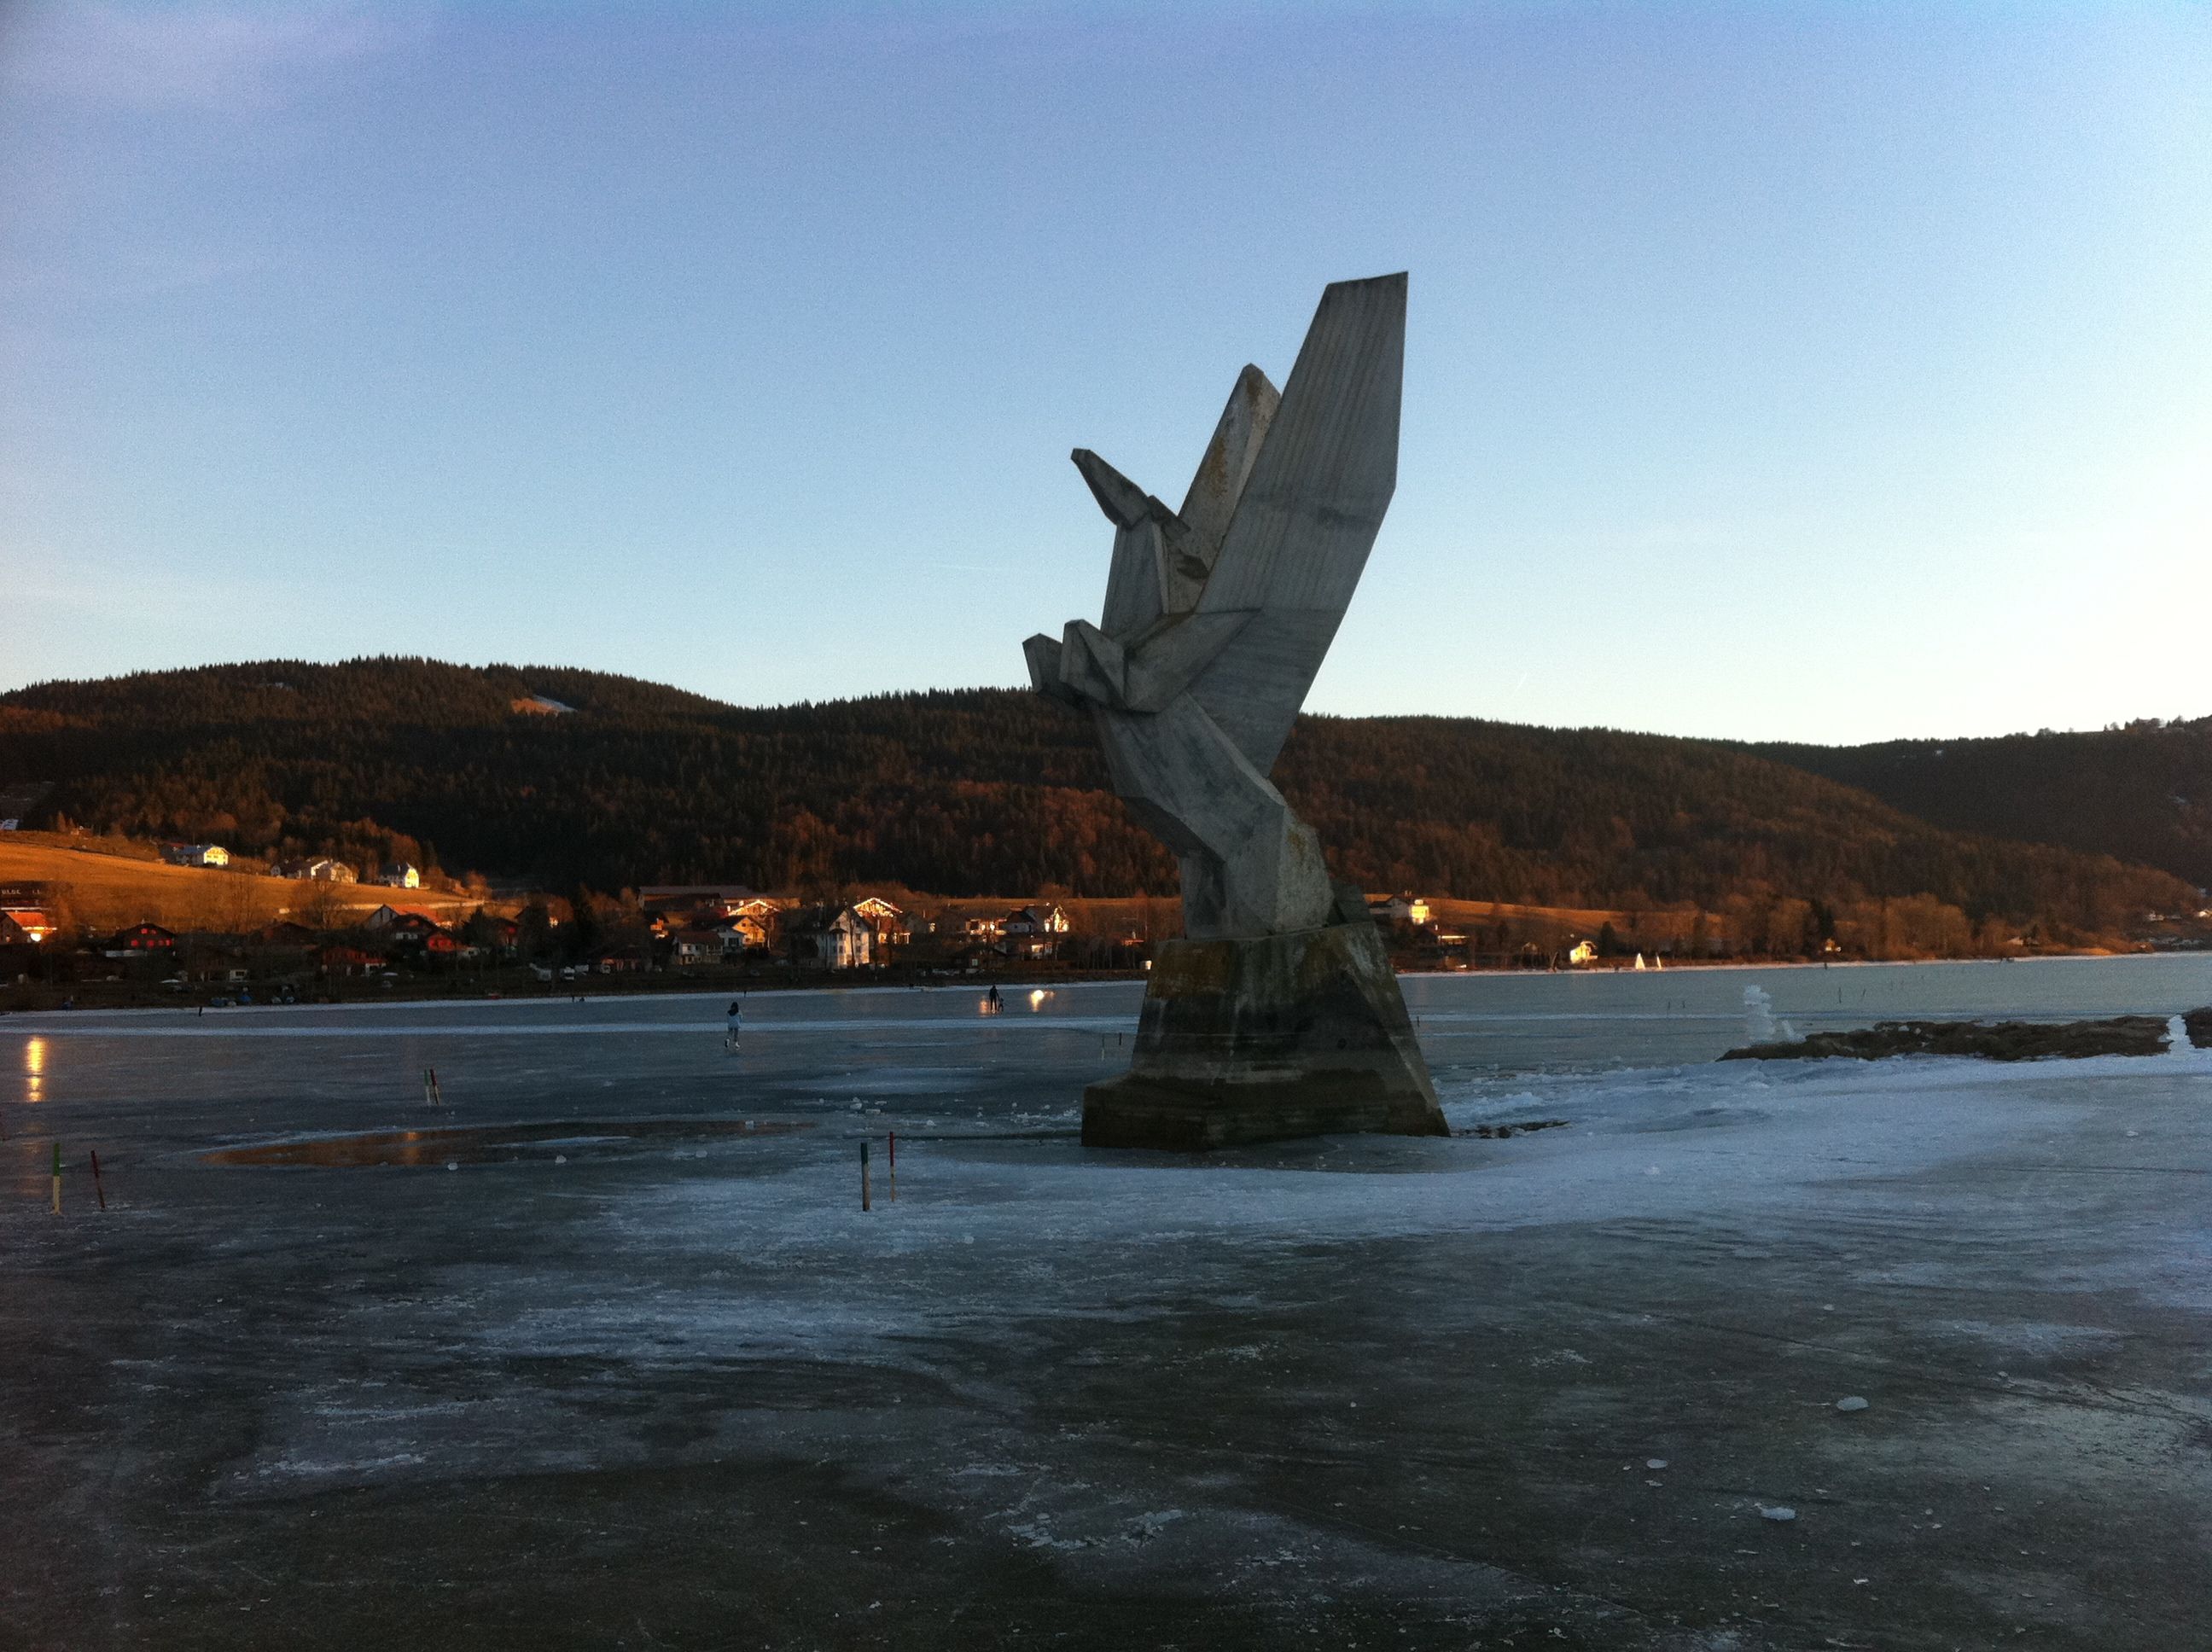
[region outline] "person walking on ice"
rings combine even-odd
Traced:
[[[726,1011],[725,1047],[727,1051],[734,1053],[738,1049],[742,1029],[742,1004],[740,1000],[732,1000]]]

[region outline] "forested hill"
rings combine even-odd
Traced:
[[[2106,853],[2174,873],[2197,887],[2212,886],[2212,719],[2166,723],[2150,720],[2097,732],[2055,732],[1962,740],[1896,742],[1839,748],[1786,744],[1754,745],[1744,749],[1869,792],[1899,809],[1947,828]]]
[[[254,854],[434,855],[451,870],[532,877],[556,888],[716,879],[780,889],[876,880],[950,896],[1062,889],[1078,895],[1174,890],[1174,865],[1108,793],[1090,727],[1081,715],[1019,690],[937,692],[750,710],[633,679],[557,668],[462,667],[387,658],[331,665],[270,662],[38,686],[0,696],[0,784],[56,781],[34,823],[76,823],[108,831],[218,841]],[[2170,876],[2099,856],[1945,832],[1856,790],[1737,748],[1651,736],[1539,729],[1465,720],[1304,718],[1285,750],[1276,779],[1321,834],[1340,874],[1365,886],[1553,905],[1706,907],[1929,896],[1970,915],[2107,933],[2141,911],[2190,898]]]

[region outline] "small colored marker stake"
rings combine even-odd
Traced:
[[[860,1171],[861,1208],[865,1213],[872,1209],[870,1187],[869,1144],[864,1140],[860,1145]],[[56,1182],[57,1211],[58,1209],[58,1175]]]
[[[887,1133],[888,1182],[888,1200],[896,1201],[897,1195],[896,1173],[896,1133]]]
[[[53,1147],[52,1184],[52,1212],[58,1216],[62,1213],[62,1148],[58,1139]]]
[[[106,1208],[101,1175],[96,1151],[93,1151],[90,1155],[91,1168],[94,1178],[96,1196],[98,1200],[99,1209],[104,1212]]]

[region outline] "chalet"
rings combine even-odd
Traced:
[[[969,915],[962,920],[959,925],[959,932],[970,940],[989,939],[997,938],[1002,932],[1003,919],[980,915]]]
[[[380,905],[362,920],[360,927],[371,932],[382,932],[406,914],[388,904]]]
[[[838,969],[865,967],[875,961],[876,928],[851,906],[826,905],[794,908],[782,915],[781,937],[793,963],[805,966]]]
[[[355,883],[359,876],[352,865],[328,857],[311,857],[283,861],[272,868],[273,874],[285,878],[335,883]]]
[[[312,946],[317,940],[316,932],[297,922],[279,920],[272,922],[255,933],[253,939],[263,946],[290,947]]]
[[[232,859],[228,849],[219,845],[171,843],[162,846],[161,853],[164,859],[173,865],[206,867],[227,867]]]
[[[670,936],[670,963],[680,968],[720,963],[726,954],[722,935],[711,929],[695,929],[678,930]]]
[[[341,976],[360,974],[365,975],[382,968],[386,961],[380,955],[356,948],[343,945],[333,945],[322,948],[317,959],[323,974]]]
[[[638,947],[625,946],[601,951],[592,958],[592,963],[599,974],[643,973],[648,969],[647,962]]]
[[[1069,920],[1062,909],[1056,906],[1043,907],[1028,906],[1013,911],[1000,920],[1000,932],[1009,937],[1035,938],[1063,936],[1069,929]]]
[[[519,921],[514,919],[493,914],[479,913],[477,928],[478,933],[492,950],[502,956],[512,957],[519,949],[520,928]]]
[[[382,885],[408,889],[420,888],[422,880],[419,869],[411,863],[399,862],[385,866],[378,880]]]
[[[177,935],[163,927],[146,921],[134,926],[119,931],[107,938],[102,949],[106,957],[115,958],[174,954]]]
[[[420,938],[421,951],[426,957],[450,961],[464,953],[474,956],[478,949],[465,948],[455,936],[447,930],[434,927]]]
[[[428,948],[434,938],[441,938],[447,944],[441,949],[434,949],[450,954],[453,948],[453,938],[433,919],[420,911],[393,912],[390,920],[378,926],[378,932],[388,942],[396,945]],[[380,912],[391,910],[380,908]]]
[[[793,905],[792,902],[767,896],[756,896],[725,904],[721,915],[732,920],[751,918],[759,925],[763,935],[772,937],[780,921],[782,913]]]
[[[0,905],[0,937],[39,944],[55,931],[57,926],[48,912],[41,907],[9,902]]]
[[[854,911],[874,928],[878,944],[884,946],[894,945],[908,939],[912,931],[902,910],[881,896],[869,896],[854,904]]]
[[[726,954],[736,954],[749,951],[766,950],[772,944],[773,932],[771,923],[757,914],[744,914],[727,917],[721,924],[714,926],[715,932],[722,938]]]
[[[54,930],[46,914],[34,908],[15,908],[0,910],[0,944],[12,945],[21,944],[38,945]]]

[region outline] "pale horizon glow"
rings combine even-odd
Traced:
[[[0,686],[234,660],[397,654],[616,671],[747,705],[1022,682],[1021,638],[1097,610],[1110,534],[1066,455],[1087,445],[1172,503],[1244,361],[1282,380],[1323,282],[1406,268],[1413,279],[1399,494],[1310,708],[1824,742],[1987,735],[2212,713],[2193,628],[2212,593],[2212,10],[2190,4],[1164,5],[1024,6],[98,3],[21,0],[0,17]]]

